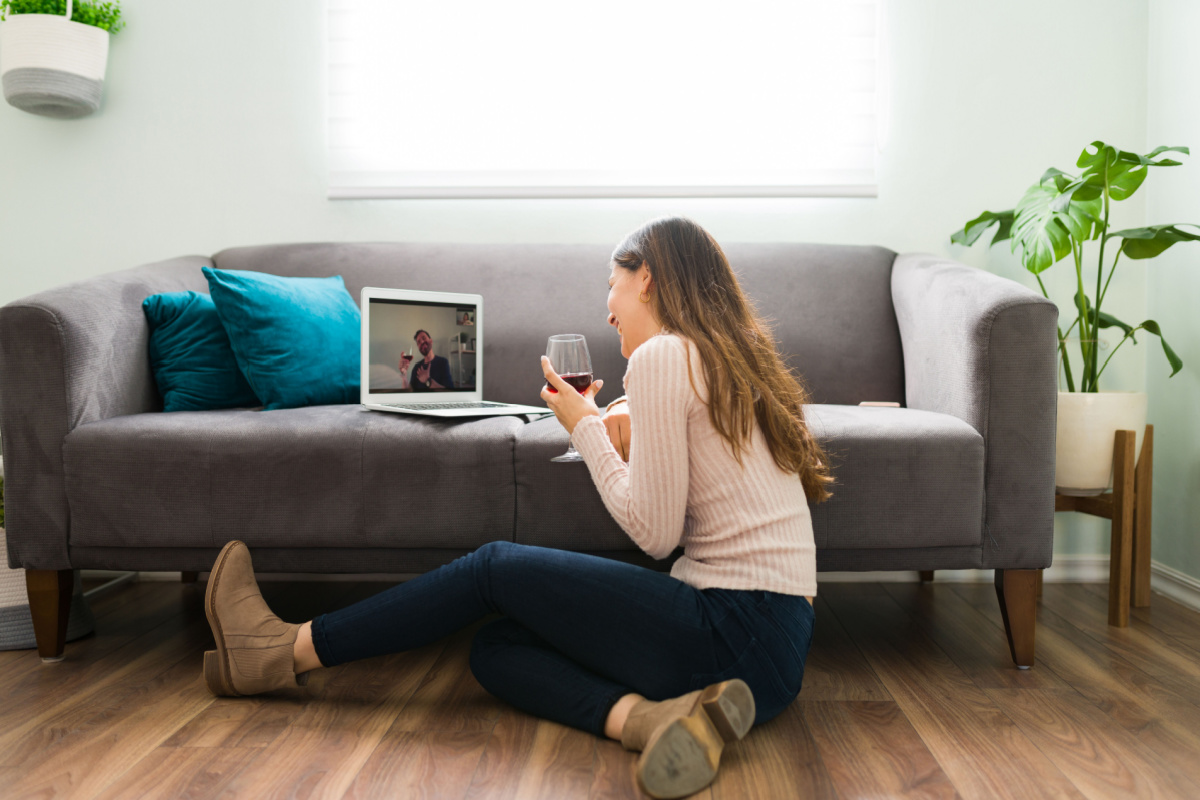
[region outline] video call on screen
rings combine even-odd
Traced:
[[[473,392],[476,385],[476,306],[469,305],[373,299],[370,303],[369,326],[369,361],[368,392],[375,393],[420,392]]]

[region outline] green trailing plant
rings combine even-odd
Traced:
[[[1141,186],[1150,168],[1178,166],[1182,163],[1169,158],[1155,159],[1167,151],[1190,155],[1188,147],[1161,147],[1141,156],[1096,140],[1083,150],[1076,164],[1083,171],[1075,176],[1051,167],[1024,194],[1015,209],[999,212],[984,211],[951,236],[951,242],[971,247],[986,230],[998,226],[991,245],[1010,239],[1012,252],[1018,253],[1025,268],[1034,274],[1044,296],[1050,299],[1040,274],[1070,254],[1076,275],[1076,292],[1072,302],[1075,319],[1065,332],[1058,326],[1059,345],[1068,391],[1076,391],[1067,337],[1078,328],[1080,369],[1079,392],[1099,392],[1099,378],[1114,354],[1127,340],[1137,344],[1135,334],[1142,330],[1158,336],[1174,377],[1184,364],[1165,339],[1155,319],[1132,326],[1101,310],[1111,280],[1122,255],[1130,259],[1151,259],[1179,242],[1200,241],[1200,235],[1181,229],[1179,225],[1200,229],[1193,223],[1165,224],[1109,232],[1110,203],[1128,199]],[[1089,296],[1085,288],[1083,243],[1099,239],[1094,295]],[[1099,359],[1099,330],[1116,327],[1125,335],[1102,364]],[[1111,241],[1115,252],[1105,278],[1105,252]]]
[[[78,0],[73,4],[71,20],[76,22],[94,26],[115,34],[124,27],[119,0],[104,3],[97,0]],[[33,14],[47,14],[64,16],[66,12],[66,0],[0,0],[0,21],[6,19],[8,15]]]

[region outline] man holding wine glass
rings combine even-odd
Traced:
[[[244,695],[305,683],[309,670],[424,646],[495,612],[502,616],[477,632],[470,655],[471,670],[484,689],[529,713],[617,740],[637,752],[637,783],[653,797],[682,797],[700,790],[715,778],[723,748],[786,709],[799,692],[813,631],[816,578],[815,546],[808,504],[828,497],[828,460],[804,422],[805,391],[777,354],[771,332],[757,317],[716,240],[690,219],[668,218],[648,222],[617,246],[609,266],[608,314],[627,360],[625,401],[611,404],[605,421],[594,399],[604,382],[593,379],[586,343],[575,333],[552,337],[541,365],[547,383],[540,395],[572,438],[568,456],[583,460],[608,511],[643,552],[660,561],[683,549],[669,573],[575,552],[498,541],[362,602],[299,625],[286,624],[272,614],[258,593],[246,545],[231,541],[222,551],[210,577],[205,606],[218,648],[204,655],[204,680],[215,695]]]

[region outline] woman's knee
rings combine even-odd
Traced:
[[[530,633],[519,624],[508,618],[503,618],[486,624],[477,631],[472,641],[469,657],[469,664],[473,674],[482,685],[497,652],[517,645],[525,644]]]

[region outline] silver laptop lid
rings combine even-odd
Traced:
[[[361,402],[365,404],[400,402],[411,403],[457,401],[482,401],[483,361],[483,300],[481,295],[364,287],[362,291]]]

